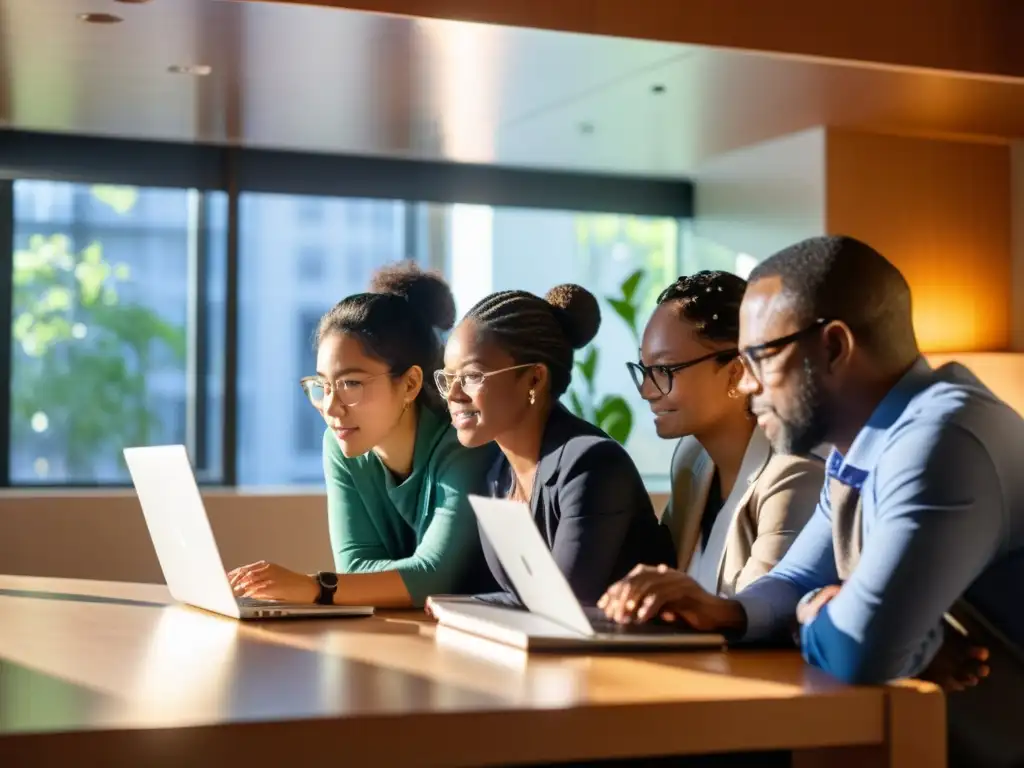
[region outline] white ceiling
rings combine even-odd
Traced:
[[[928,73],[857,67],[692,46],[379,15],[308,6],[192,0],[156,0],[135,6],[108,0],[0,0],[0,123],[22,129],[399,157],[408,157],[665,176],[686,176],[705,157],[759,140],[821,124],[934,135],[1024,137],[1024,81],[993,81]],[[84,12],[113,12],[125,18],[119,25],[89,25],[76,18]],[[169,74],[168,65],[210,64],[213,73],[206,78]]]

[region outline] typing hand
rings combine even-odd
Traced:
[[[319,593],[319,587],[316,580],[313,576],[297,573],[276,564],[261,561],[234,569],[228,575],[234,594],[238,597],[242,597],[294,603],[315,603]]]
[[[987,663],[990,654],[987,648],[971,644],[967,638],[958,632],[947,630],[942,646],[927,668],[920,674],[920,678],[938,684],[945,692],[958,692],[974,686],[991,673]]]
[[[433,597],[428,597],[425,602],[424,607],[424,611],[428,617],[432,619],[437,620],[436,616],[433,609]]]
[[[598,602],[598,607],[602,609],[608,618],[622,624],[641,623],[657,618],[670,622],[680,620],[699,630],[718,629],[735,622],[723,621],[721,616],[723,605],[729,602],[707,593],[688,575],[664,565],[655,566],[637,565],[627,577],[612,585]]]

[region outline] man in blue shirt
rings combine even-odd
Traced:
[[[665,568],[641,568],[609,590],[600,603],[611,617],[626,621],[681,617],[696,628],[730,631],[746,640],[769,640],[796,631],[806,661],[847,682],[872,683],[923,673],[944,643],[943,615],[962,596],[1012,642],[1024,647],[1024,475],[1020,451],[1024,444],[1024,420],[959,364],[932,370],[920,355],[913,332],[909,286],[897,269],[869,246],[849,237],[821,237],[803,241],[773,256],[753,270],[742,306],[740,340],[747,371],[742,384],[761,425],[777,452],[804,453],[823,443],[832,445],[824,487],[815,513],[777,568],[730,601],[706,593],[682,573]]]

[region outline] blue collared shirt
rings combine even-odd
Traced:
[[[920,673],[942,644],[942,616],[962,594],[1013,641],[1024,646],[1024,419],[990,392],[964,367],[953,363],[934,370],[921,358],[884,398],[844,456],[833,450],[827,463],[827,476],[860,489],[862,504],[862,550],[859,563],[839,594],[800,630],[804,659],[847,682],[873,683]],[[746,640],[765,640],[790,630],[799,598],[812,590],[838,582],[833,547],[828,481],[813,516],[776,568],[737,596],[747,614]]]

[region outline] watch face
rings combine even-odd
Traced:
[[[336,588],[338,583],[338,577],[336,573],[330,572],[322,572],[318,574],[318,580],[321,585],[327,588]]]

